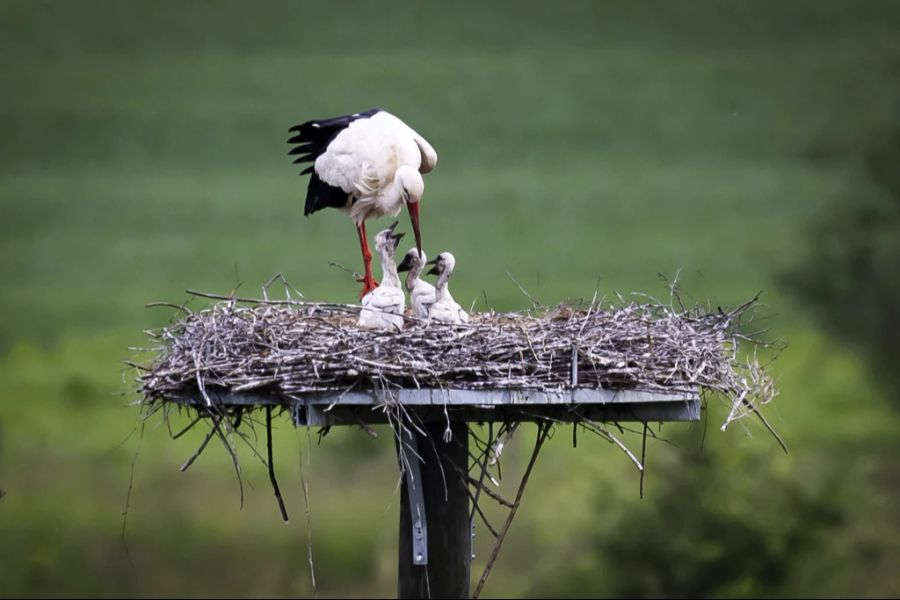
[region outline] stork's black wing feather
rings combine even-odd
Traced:
[[[327,207],[340,208],[346,206],[349,199],[349,194],[342,189],[338,187],[330,185],[320,179],[318,175],[313,169],[313,167],[310,167],[302,173],[311,172],[304,209],[305,216]]]
[[[366,111],[322,120],[311,120],[290,128],[289,132],[295,134],[288,139],[288,143],[296,145],[289,151],[289,155],[299,155],[292,163],[313,162],[326,151],[328,146],[337,135],[354,121],[371,117],[382,109],[374,108]],[[345,206],[348,200],[348,193],[338,187],[329,185],[320,179],[313,166],[309,166],[299,174],[311,174],[308,187],[304,211],[305,216],[327,207],[341,208]]]
[[[299,154],[307,155],[303,157],[310,162],[314,162],[316,158],[326,151],[327,147],[334,137],[353,122],[360,119],[369,118],[382,109],[374,108],[366,111],[322,120],[311,120],[290,128],[289,132],[296,134],[288,139],[288,143],[297,145],[288,153],[292,155]]]

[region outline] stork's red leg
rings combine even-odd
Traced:
[[[364,284],[363,289],[360,295],[360,299],[378,286],[378,282],[373,278],[371,267],[372,254],[368,245],[365,223],[361,222],[357,227],[364,264],[365,272],[364,277],[357,280]]]

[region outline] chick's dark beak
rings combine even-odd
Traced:
[[[397,267],[397,272],[403,272],[410,271],[412,267],[412,260],[409,254],[407,254],[400,263]]]
[[[433,265],[431,269],[426,273],[429,275],[439,275],[438,259],[436,258],[429,261],[424,265]]]
[[[395,251],[400,241],[404,236],[406,234],[402,232],[395,234],[392,233],[389,237],[390,241],[391,241],[392,247]]]

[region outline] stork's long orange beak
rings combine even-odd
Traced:
[[[408,209],[413,229],[416,245],[416,247],[420,257],[422,256],[422,248],[420,228],[419,217],[419,202],[412,202],[407,204]]]

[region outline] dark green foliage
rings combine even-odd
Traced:
[[[785,281],[819,316],[836,335],[865,351],[875,373],[900,391],[900,371],[895,367],[900,361],[900,267],[900,124],[885,124],[870,134],[857,152],[844,158],[860,165],[867,179],[841,195],[827,213],[813,221],[808,228],[809,252],[802,264],[793,268]],[[893,397],[900,403],[900,394]]]

